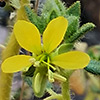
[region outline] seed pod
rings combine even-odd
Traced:
[[[41,68],[37,68],[37,70],[36,70],[34,75],[33,78],[32,85],[35,96],[40,97],[42,97],[44,95],[47,83],[46,69],[46,68],[39,67]]]

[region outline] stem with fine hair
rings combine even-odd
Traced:
[[[62,85],[62,92],[63,100],[71,100],[70,93],[69,84],[69,80],[66,80],[66,82],[63,82]]]
[[[1,69],[0,70],[0,100],[10,100],[11,88],[12,84],[13,74],[3,73]],[[14,37],[13,31],[10,38],[10,39],[7,46],[3,52],[2,55],[2,61],[3,61],[9,57],[13,56],[18,54],[20,47],[16,40],[15,35]],[[25,4],[29,2],[26,2],[30,0],[21,0],[22,3],[23,1],[23,5],[20,6],[22,7],[18,10],[17,15],[17,16],[16,20],[17,19],[16,21],[20,19],[28,20],[27,19],[26,15],[25,17],[24,5],[23,7],[24,3],[25,3]]]

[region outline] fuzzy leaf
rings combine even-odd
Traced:
[[[11,6],[17,9],[20,9],[21,5],[20,4],[20,0],[9,0]]]
[[[80,17],[81,12],[80,9],[80,1],[77,1],[67,9],[66,14],[66,15],[70,15],[68,16],[72,15],[78,17]]]
[[[69,38],[64,41],[67,43],[72,43],[79,39],[81,37],[87,32],[93,29],[95,26],[93,23],[87,23],[83,25],[76,31],[78,32],[76,32]]]
[[[58,17],[57,12],[56,14],[55,10],[53,10],[50,15],[50,20],[54,19],[54,18]]]
[[[68,43],[64,44],[60,45],[60,46],[57,50],[58,54],[64,53],[69,51],[73,48],[73,44],[71,43]]]
[[[85,70],[91,73],[96,75],[100,75],[100,61],[92,60],[91,60],[88,66],[84,68]]]
[[[40,33],[43,33],[44,30],[46,26],[46,24],[45,20],[42,16],[42,18],[38,16],[37,15],[34,11],[32,11],[30,7],[26,6],[24,7],[28,18],[31,23],[32,23],[39,29]]]
[[[46,22],[46,24],[48,24],[50,20],[50,16],[52,15],[52,12],[56,13],[57,16],[60,16],[61,14],[57,4],[56,4],[54,0],[46,0],[45,4],[44,4],[42,12],[41,17],[45,18]]]
[[[79,27],[79,19],[75,16],[70,16],[67,18],[68,22],[68,27],[67,31],[65,35],[65,41],[77,31]]]
[[[38,19],[39,19],[35,12],[32,11],[30,7],[26,6],[24,7],[28,18],[30,22],[36,25],[37,27],[38,25]]]
[[[54,0],[58,6],[58,7],[60,10],[62,16],[66,14],[66,8],[64,4],[61,0]]]

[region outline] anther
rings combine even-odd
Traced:
[[[35,63],[36,59],[34,58],[30,58],[29,60],[33,65]]]

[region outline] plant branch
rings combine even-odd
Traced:
[[[24,81],[22,81],[22,85],[21,89],[20,100],[24,100],[23,99],[24,87],[25,83],[24,85]]]
[[[0,70],[0,100],[10,100],[11,87],[12,85],[13,74],[11,74],[3,73],[1,69]],[[2,61],[3,61],[9,57],[13,56],[18,54],[20,47],[16,40],[15,36],[14,35],[12,31],[11,37],[6,48],[5,49],[2,54]],[[27,17],[25,15],[25,11],[23,6],[18,10],[17,15],[16,21],[20,19],[28,20],[27,19]],[[23,0],[25,1],[21,0],[22,1],[25,3],[26,2],[30,0]]]
[[[37,13],[38,10],[39,0],[36,0],[35,7],[35,12]]]

